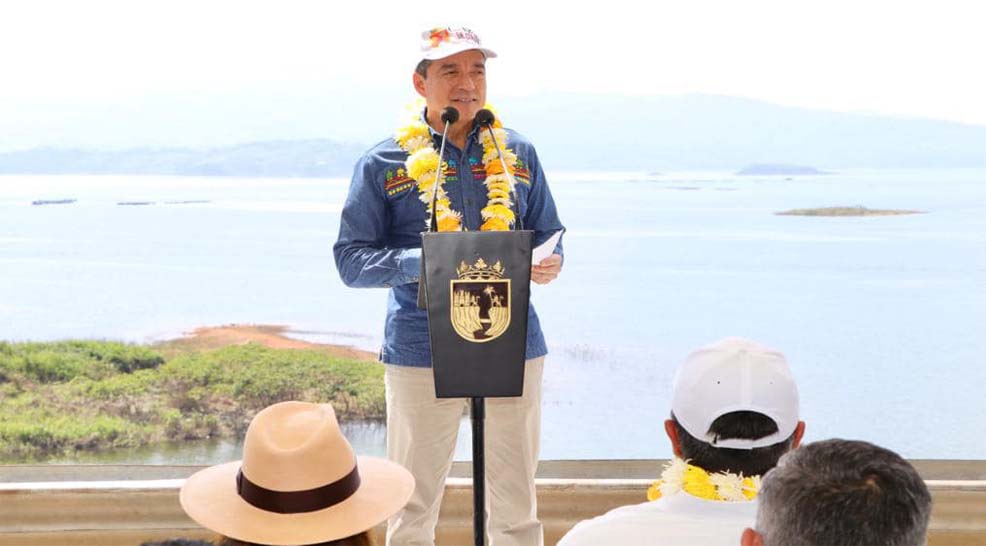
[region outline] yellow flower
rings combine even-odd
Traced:
[[[487,196],[491,201],[495,199],[510,199],[510,191],[499,186],[495,186],[488,189]]]
[[[450,215],[437,219],[437,228],[439,232],[456,231],[460,231],[461,229],[460,219],[454,215]]]
[[[437,171],[425,171],[416,178],[417,183],[417,187],[420,192],[424,192],[430,195],[434,191],[437,175]]]
[[[503,165],[498,161],[493,161],[485,164],[485,170],[488,176],[491,176],[504,173]]]
[[[503,219],[496,217],[491,217],[482,224],[481,229],[483,231],[505,231],[509,230],[509,226]]]
[[[413,153],[425,148],[428,148],[432,146],[433,142],[430,137],[419,137],[410,138],[403,149],[409,153]]]
[[[761,481],[760,476],[746,477],[742,480],[743,488],[743,494],[747,500],[751,500],[755,499],[760,489]]]
[[[709,500],[719,500],[715,486],[710,479],[709,475],[705,470],[693,465],[689,465],[686,470],[683,489],[690,494],[697,497]]]
[[[649,501],[671,495],[683,490],[693,496],[708,500],[738,502],[755,499],[761,486],[760,476],[744,477],[740,474],[721,472],[711,474],[699,467],[675,457],[665,467],[660,479],[652,484],[647,493]]]
[[[508,149],[503,151],[503,159],[512,174],[515,170],[515,166],[517,162],[517,156],[513,151]]]
[[[491,190],[497,188],[501,188],[506,191],[510,191],[511,187],[511,179],[505,174],[500,174],[488,176],[485,182],[488,190]]]
[[[507,207],[501,204],[496,204],[485,207],[481,211],[481,215],[483,219],[488,219],[494,217],[501,218],[509,224],[512,224],[514,220],[514,212]]]
[[[647,500],[652,501],[656,500],[662,497],[661,487],[662,483],[662,480],[657,480],[650,485],[647,491]]]
[[[416,122],[399,128],[395,136],[395,139],[400,147],[408,152],[408,143],[414,139],[426,139],[429,143],[431,139],[430,133],[427,125],[420,122]]]
[[[484,154],[482,158],[482,163],[486,164],[492,161],[498,161],[499,156],[496,151],[496,149],[491,146],[489,147],[484,147]]]
[[[481,143],[485,152],[491,149],[495,149],[497,144],[502,151],[507,141],[507,134],[505,130],[501,128],[495,128],[492,132],[496,139],[496,146],[494,143],[489,131],[484,131],[480,132]]]
[[[410,155],[406,163],[407,171],[410,178],[420,181],[420,177],[429,172],[437,172],[439,161],[437,152],[432,147],[419,150]]]
[[[513,204],[509,198],[492,198],[488,199],[488,206],[499,205],[505,206],[506,208],[511,209]]]

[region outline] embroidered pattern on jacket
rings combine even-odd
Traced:
[[[412,179],[408,177],[404,167],[400,167],[395,170],[389,169],[385,172],[385,178],[384,187],[385,193],[389,196],[394,196],[411,188],[414,184]]]
[[[522,159],[518,158],[515,164],[514,178],[519,182],[529,186],[531,182],[530,172],[526,167]],[[474,158],[470,157],[469,161],[474,180],[481,181],[485,181],[487,174],[482,164]]]
[[[389,168],[385,173],[385,177],[384,188],[387,196],[392,197],[406,191],[415,185],[415,181],[407,175],[406,169],[402,166],[394,170]],[[454,182],[458,181],[458,171],[453,160],[448,160],[444,171],[443,178],[445,181]],[[482,164],[479,168],[482,169]]]

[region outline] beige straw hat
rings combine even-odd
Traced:
[[[351,536],[373,527],[398,511],[406,504],[414,488],[414,479],[407,470],[393,462],[373,457],[356,457],[351,446],[340,430],[331,405],[284,401],[264,409],[255,416],[246,432],[243,460],[209,467],[191,476],[180,490],[180,504],[190,517],[204,527],[237,540],[270,545],[295,545],[314,544]]]

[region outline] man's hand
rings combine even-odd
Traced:
[[[557,254],[553,254],[543,260],[538,264],[532,266],[531,279],[534,283],[541,284],[547,284],[554,280],[560,273],[562,265],[562,257]]]

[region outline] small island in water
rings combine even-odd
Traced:
[[[861,206],[840,206],[836,207],[827,207],[800,209],[793,209],[774,213],[777,215],[806,216],[843,217],[878,216],[907,215],[910,214],[923,214],[923,211],[896,209],[871,209]]]
[[[73,198],[68,198],[64,199],[40,199],[32,201],[33,206],[51,205],[68,204],[72,204],[77,202],[77,200]]]
[[[820,170],[814,167],[788,164],[751,164],[737,171],[736,175],[740,176],[761,175],[827,175],[833,173]]]

